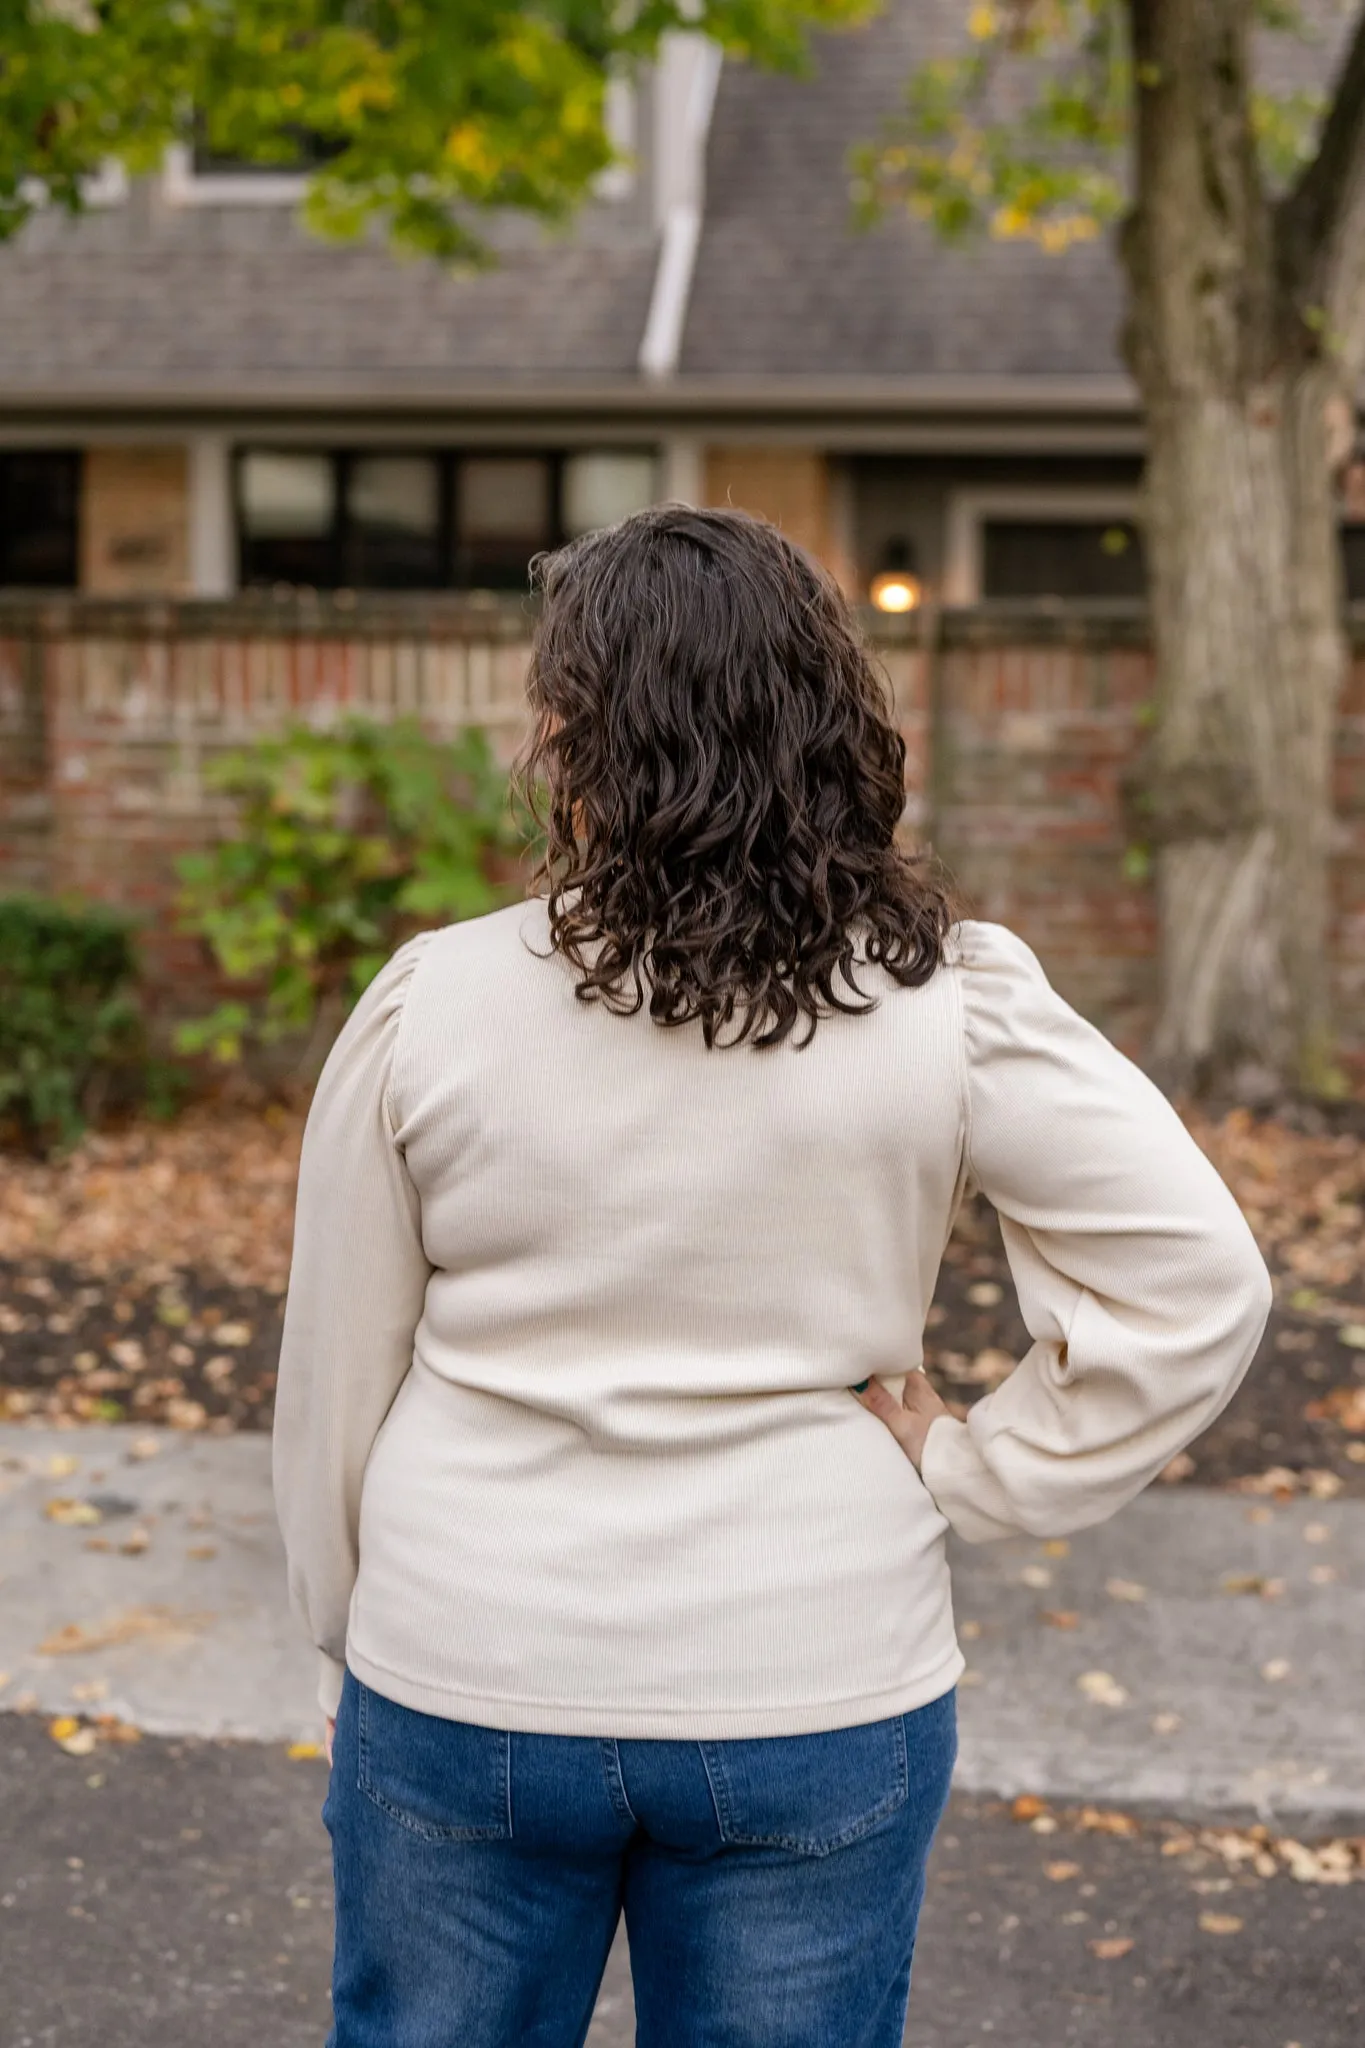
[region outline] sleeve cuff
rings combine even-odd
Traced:
[[[950,1416],[938,1416],[928,1428],[919,1470],[923,1483],[956,1535],[968,1543],[980,1543],[1016,1535],[1022,1532],[999,1483],[985,1463],[966,1424]]]
[[[317,1670],[318,1676],[317,1699],[324,1716],[332,1720],[337,1716],[346,1668],[344,1663],[333,1658],[325,1651],[317,1650]]]

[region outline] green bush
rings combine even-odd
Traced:
[[[426,926],[482,914],[516,895],[509,883],[527,835],[483,732],[471,729],[449,744],[433,742],[410,720],[386,726],[354,719],[328,732],[299,728],[215,763],[207,780],[235,798],[238,836],[180,860],[182,926],[206,942],[224,978],[244,985],[243,994],[178,1030],[178,1049],[234,1062],[250,1037],[267,1043],[296,1033],[328,1034],[402,939]]]
[[[137,967],[129,920],[103,908],[72,908],[39,898],[0,898],[0,1122],[39,1146],[71,1144],[113,1087],[143,1086],[146,1066],[141,1017],[135,991]]]

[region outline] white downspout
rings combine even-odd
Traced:
[[[660,247],[652,294],[638,359],[641,374],[653,380],[670,378],[677,369],[704,211],[706,146],[722,61],[721,49],[704,37],[677,32],[663,38],[654,84],[654,203]]]

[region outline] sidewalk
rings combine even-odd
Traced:
[[[957,1611],[970,1666],[961,1694],[960,1792],[1158,1807],[1171,1814],[1240,1813],[1327,1833],[1365,1820],[1365,1748],[1358,1647],[1365,1638],[1365,1501],[1267,1503],[1184,1488],[1151,1492],[1107,1526],[1058,1547],[1027,1540],[953,1552]],[[107,1712],[151,1734],[281,1741],[318,1739],[311,1657],[288,1610],[264,1436],[211,1437],[115,1426],[63,1431],[9,1424],[0,1434],[0,1704],[79,1716]]]

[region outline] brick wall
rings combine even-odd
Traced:
[[[410,600],[238,600],[228,604],[0,601],[0,889],[36,887],[122,902],[146,916],[149,971],[169,1004],[204,970],[196,949],[172,930],[173,856],[231,823],[204,795],[202,766],[213,753],[289,723],[350,710],[380,717],[411,712],[441,735],[472,721],[486,726],[505,757],[519,736],[529,620],[522,604],[455,598]],[[1140,1053],[1155,1004],[1155,918],[1149,885],[1125,879],[1120,777],[1137,741],[1139,711],[1151,691],[1151,659],[1138,615],[1006,612],[995,608],[872,622],[908,745],[908,817],[945,854],[971,910],[1012,924],[1037,947],[1058,987],[1129,1049]],[[1334,952],[1343,1047],[1365,1074],[1365,624],[1361,625],[1338,729]]]

